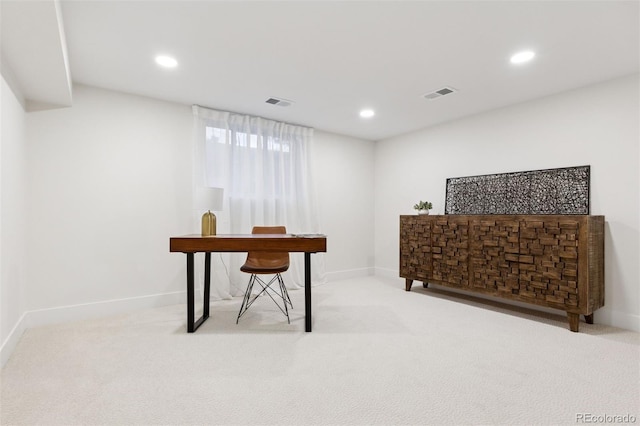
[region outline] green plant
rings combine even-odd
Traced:
[[[428,210],[432,209],[432,203],[428,201],[422,201],[422,200],[418,203],[414,205],[414,209],[419,210]]]

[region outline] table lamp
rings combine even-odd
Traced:
[[[223,189],[221,188],[205,187],[207,188],[197,188],[196,193],[196,204],[199,210],[208,210],[202,215],[201,228],[201,232],[202,236],[207,236],[216,235],[217,229],[216,215],[210,210],[219,211],[223,209]]]

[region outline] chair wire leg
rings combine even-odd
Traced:
[[[250,279],[235,323],[238,324],[240,318],[261,295],[265,294],[271,298],[276,305],[287,318],[289,325],[290,323],[290,318],[288,312],[288,307],[294,308],[281,275],[277,274],[267,283],[255,274],[252,274]],[[263,288],[257,294],[252,297],[253,288],[256,282]],[[270,286],[277,281],[279,289],[279,292]],[[283,300],[283,307],[279,304],[274,295]]]
[[[237,325],[239,320],[239,319],[246,311],[249,307],[251,303],[249,302],[256,277],[255,275],[252,275],[249,281],[243,300],[236,322]]]
[[[293,306],[287,290],[285,285],[283,279],[279,273],[278,275],[279,279],[283,295],[286,296],[286,302],[291,306],[289,307],[293,308]]]
[[[278,280],[281,292],[281,296],[283,300],[283,304],[285,309],[285,314],[287,318],[288,324],[290,324],[290,320],[288,312],[288,308],[287,303],[291,304],[286,288],[284,285],[284,283],[280,274],[278,274]],[[288,301],[286,300],[289,299]]]
[[[284,315],[288,317],[288,314],[286,310],[287,304],[285,299],[282,293],[282,287],[280,287],[280,283],[279,274],[277,274],[266,284],[259,278],[257,278],[258,282],[263,288],[258,295],[258,296],[264,293],[271,298],[271,299],[281,311]],[[271,288],[271,285],[277,280],[280,288],[280,292],[276,291],[275,289]],[[274,295],[283,300],[284,310],[283,308],[274,297]]]

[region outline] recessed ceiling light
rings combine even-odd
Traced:
[[[361,118],[370,118],[374,116],[375,114],[375,112],[371,109],[363,109],[365,110],[361,110],[359,114]]]
[[[155,62],[159,65],[166,68],[175,68],[178,64],[176,59],[172,57],[163,55],[160,55],[155,57]]]
[[[519,64],[527,62],[533,59],[535,55],[535,52],[531,51],[523,51],[515,54],[510,58],[510,62],[514,64]]]

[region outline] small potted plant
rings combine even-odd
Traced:
[[[429,210],[432,209],[432,203],[428,201],[418,201],[420,202],[414,205],[414,209],[418,211],[418,214],[429,214]]]

